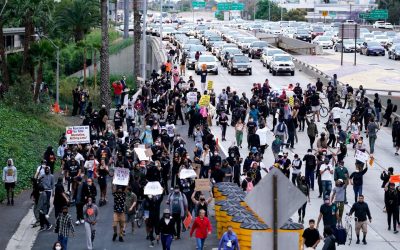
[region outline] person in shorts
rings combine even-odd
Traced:
[[[363,195],[359,195],[358,200],[358,202],[354,203],[351,209],[349,215],[351,216],[354,212],[356,221],[355,222],[355,228],[357,239],[356,244],[360,244],[360,238],[359,236],[360,234],[361,229],[363,233],[363,239],[362,241],[365,246],[367,244],[366,240],[367,228],[368,225],[367,216],[370,223],[372,222],[372,219],[369,208],[367,203],[364,202],[364,197]]]
[[[15,167],[12,159],[8,159],[7,162],[7,166],[3,168],[3,172],[2,179],[5,186],[6,191],[7,195],[7,205],[14,205],[14,190],[16,185],[17,179],[17,171],[16,167]]]
[[[123,231],[126,219],[125,218],[125,208],[126,194],[124,191],[122,186],[114,186],[113,188],[114,204],[113,225],[113,230],[114,232],[112,240],[115,241],[117,237],[118,233],[117,227],[119,224],[119,241],[123,243]]]

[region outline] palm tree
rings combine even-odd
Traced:
[[[106,106],[106,108],[108,111],[111,107],[110,82],[109,84],[110,72],[109,63],[109,48],[108,25],[108,11],[107,7],[108,3],[108,0],[101,0],[101,30],[102,42],[100,52],[100,63],[101,63],[100,67],[101,74],[100,78],[101,84],[100,92],[101,98],[101,104]]]
[[[138,6],[138,1],[134,1],[133,8],[133,13],[134,21],[133,19],[134,25],[134,71],[133,76],[135,81],[140,71],[140,49],[141,29],[140,20],[141,18]]]
[[[34,101],[37,102],[39,97],[40,86],[43,80],[43,63],[51,58],[54,54],[54,48],[50,42],[46,40],[41,40],[31,45],[30,52],[31,56],[32,54],[32,59],[35,64],[37,64],[37,76],[36,83],[34,91]]]
[[[85,34],[89,32],[91,28],[98,26],[100,21],[99,4],[99,0],[74,0],[70,1],[61,2],[57,7],[55,15],[56,26],[59,32],[62,33],[72,34],[74,38],[75,42],[81,41],[84,37]],[[66,36],[68,38],[72,36]]]

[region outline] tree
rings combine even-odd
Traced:
[[[140,47],[141,31],[141,27],[140,23],[141,17],[138,6],[138,1],[134,1],[133,7],[134,23],[134,72],[133,77],[134,75],[134,80],[136,80],[138,75],[139,75],[140,69]],[[146,46],[148,45],[144,45],[142,46]]]
[[[109,84],[110,77],[109,58],[109,48],[108,25],[108,10],[107,6],[108,4],[108,0],[101,0],[101,30],[102,42],[100,52],[100,77],[101,85],[100,90],[101,100],[101,104],[106,106],[106,108],[108,111],[111,107],[110,82]]]
[[[38,102],[39,96],[40,86],[43,81],[43,63],[48,60],[53,56],[54,56],[54,48],[50,42],[46,40],[41,40],[31,45],[30,51],[32,56],[32,60],[36,65],[37,63],[37,77],[34,92],[34,102]]]
[[[67,39],[74,36],[74,41],[77,42],[81,41],[84,37],[84,35],[88,33],[90,29],[99,25],[100,18],[99,7],[99,1],[95,0],[65,0],[58,5],[56,9],[55,17],[56,23],[56,27],[58,31],[58,35],[60,35]]]
[[[8,69],[7,64],[5,50],[4,44],[3,25],[3,16],[0,16],[0,58],[2,78],[2,81],[4,85],[4,90],[7,91],[9,87],[10,83],[10,78]]]
[[[306,10],[302,9],[292,9],[283,15],[283,20],[290,21],[307,21],[306,17],[307,13]]]
[[[269,19],[272,21],[277,21],[281,20],[281,13],[284,15],[286,13],[286,9],[281,9],[278,5],[278,4],[270,0],[260,0],[257,5],[256,18],[257,19],[264,19],[268,20]],[[269,8],[271,16],[269,18]]]

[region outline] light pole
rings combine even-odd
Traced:
[[[163,0],[160,0],[160,49],[164,48],[163,47],[162,41],[163,41],[162,33],[163,29]]]
[[[268,21],[271,21],[271,0],[268,0]]]
[[[146,73],[147,55],[147,39],[146,35],[147,23],[147,0],[143,0],[143,20],[142,35],[143,41],[142,39],[143,44],[142,53],[143,51],[142,62],[142,77],[145,81],[146,77]]]

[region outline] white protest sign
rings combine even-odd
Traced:
[[[364,162],[368,161],[369,157],[368,153],[360,151],[361,150],[357,150],[355,158],[356,158],[356,160],[360,161],[364,163]]]
[[[144,195],[159,195],[163,193],[163,189],[161,185],[158,181],[153,181],[155,182],[148,182],[144,188]]]
[[[113,184],[116,185],[118,185],[127,186],[129,182],[129,178],[130,174],[129,169],[123,168],[117,168],[119,167],[115,168],[114,169]]]
[[[66,134],[67,144],[85,144],[90,143],[90,131],[89,126],[70,126],[66,127]]]
[[[138,148],[134,148],[134,150],[140,161],[146,161],[150,160],[150,157],[146,155],[146,149],[144,148],[140,148],[140,147]]]
[[[197,176],[196,172],[192,169],[182,169],[179,174],[179,178],[181,179],[192,178],[198,177]]]
[[[195,92],[188,92],[186,96],[187,96],[187,103],[190,105],[194,103],[195,105],[197,102],[197,93]]]

